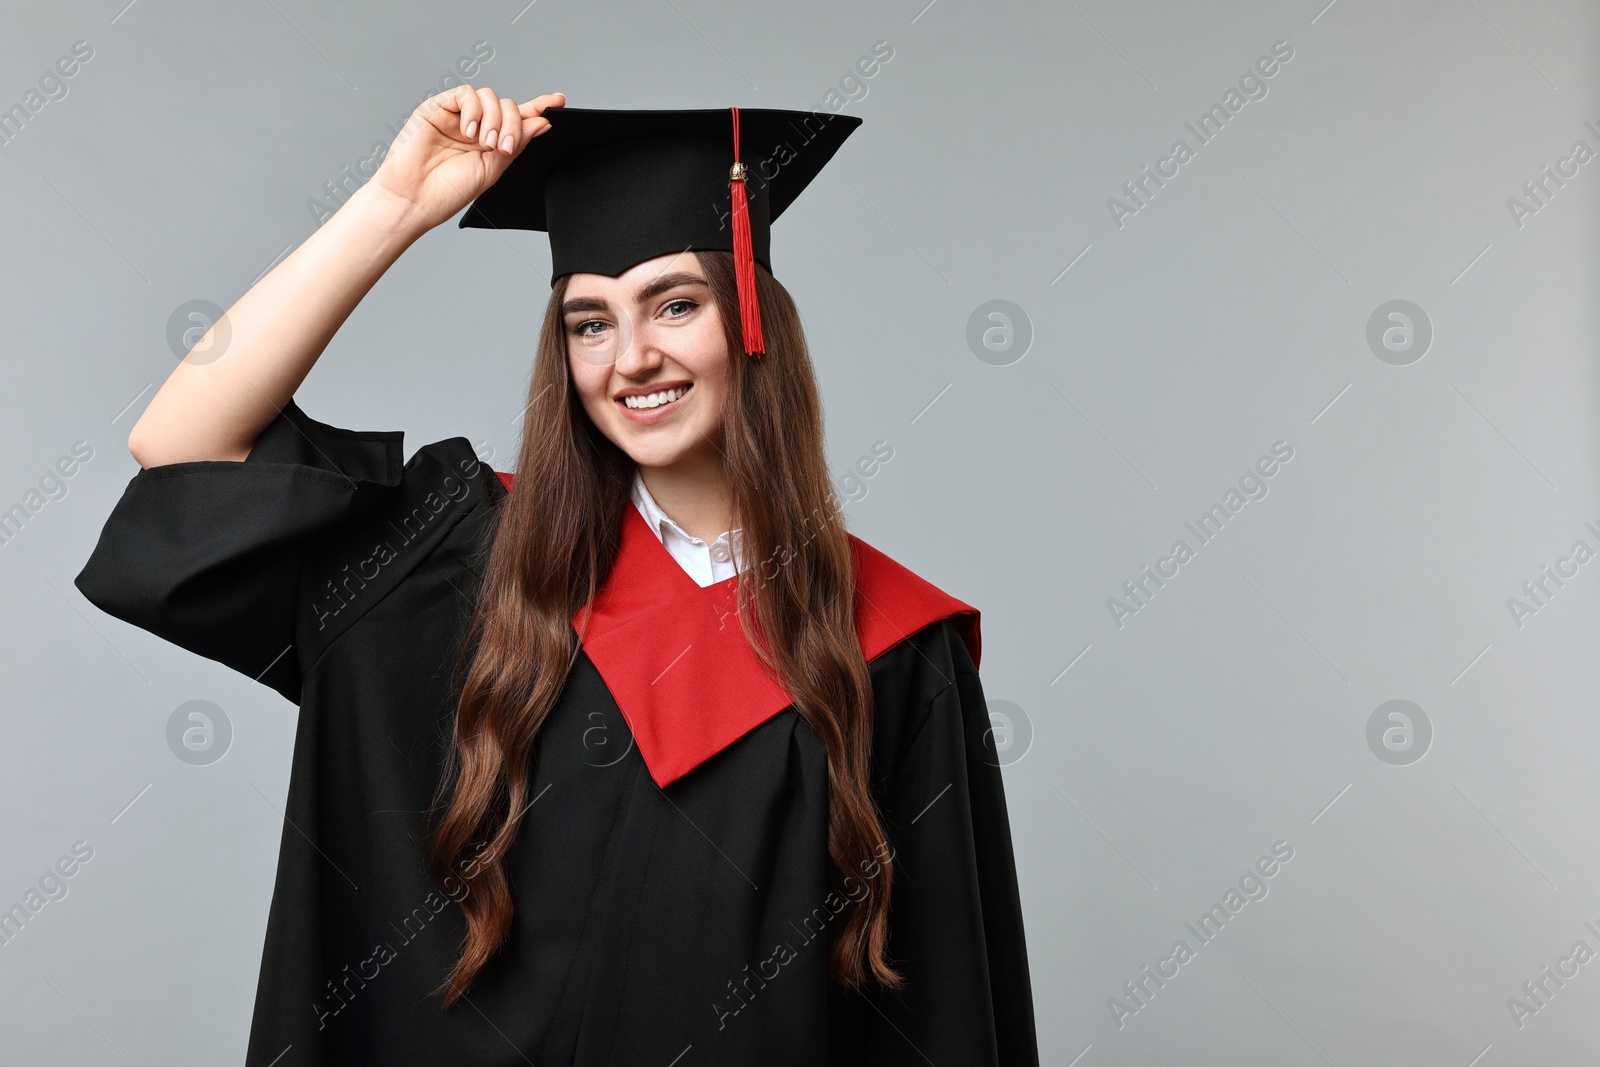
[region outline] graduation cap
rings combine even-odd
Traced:
[[[617,276],[636,264],[658,256],[697,250],[727,250],[734,254],[744,345],[749,356],[765,352],[755,288],[755,261],[770,269],[770,226],[821,170],[862,120],[853,116],[773,109],[607,110],[558,107],[543,111],[551,129],[528,143],[495,184],[473,201],[460,220],[459,227],[538,230],[550,233],[553,280],[578,272]]]

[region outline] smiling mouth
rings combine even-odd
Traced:
[[[618,401],[630,410],[647,411],[665,406],[683,397],[692,388],[692,384],[679,386],[653,393],[643,395],[622,397]]]

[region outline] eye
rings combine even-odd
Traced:
[[[687,298],[679,298],[667,303],[662,310],[670,318],[681,318],[687,315],[695,308],[699,306],[697,302]]]
[[[572,327],[572,333],[582,338],[591,339],[598,336],[600,332],[607,328],[609,324],[601,320],[586,320]]]

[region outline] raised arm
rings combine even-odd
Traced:
[[[550,129],[542,111],[564,104],[563,94],[547,94],[519,104],[488,89],[461,85],[422,102],[401,130],[376,173],[328,221],[226,311],[227,348],[212,354],[218,326],[208,330],[175,368],[132,429],[127,446],[141,468],[195,460],[244,460],[262,431],[290,399],[354,307],[414,240],[458,211],[496,181],[529,140]]]

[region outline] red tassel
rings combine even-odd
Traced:
[[[740,305],[742,333],[746,355],[758,356],[764,353],[761,319],[756,287],[755,263],[749,222],[747,196],[744,179],[745,169],[740,161],[738,107],[731,108],[734,164],[730,171],[736,283]]]

